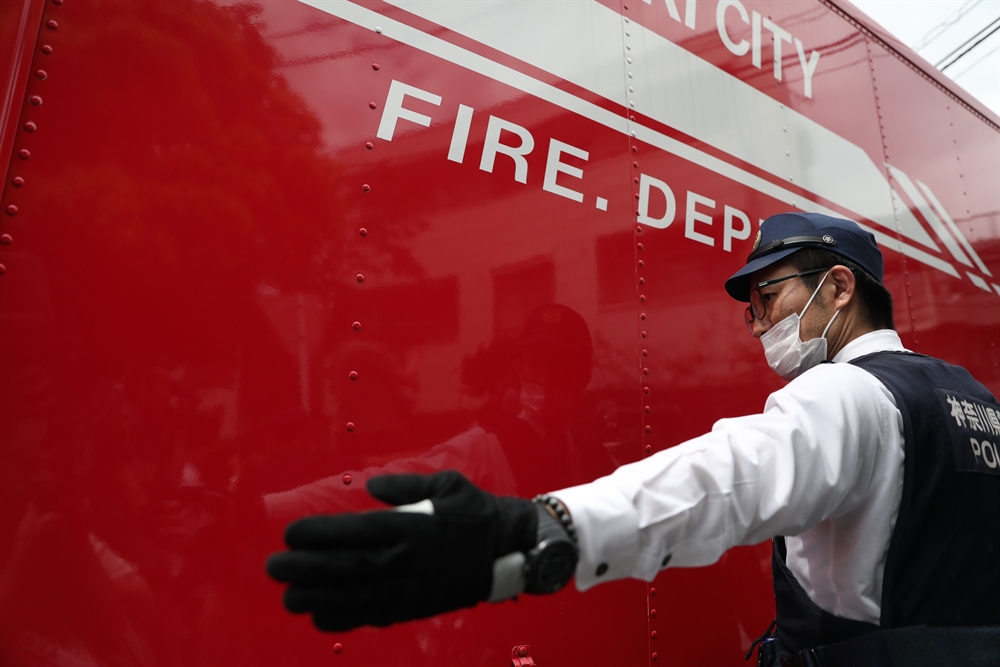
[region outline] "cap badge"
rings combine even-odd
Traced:
[[[830,235],[824,235],[822,238],[823,243],[830,245],[836,245],[836,240]]]
[[[757,233],[753,244],[752,251],[756,250],[759,247],[762,235],[762,233],[760,229],[759,229]]]

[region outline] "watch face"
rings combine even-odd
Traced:
[[[578,552],[576,546],[570,542],[562,540],[552,541],[545,540],[539,547],[539,551],[533,574],[534,583],[538,593],[549,593],[557,591],[564,587],[574,574],[578,558]]]

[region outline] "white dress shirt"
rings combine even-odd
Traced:
[[[904,349],[896,331],[880,330],[857,338],[842,349],[830,363],[814,367],[768,397],[763,413],[718,421],[709,433],[620,468],[605,478],[552,493],[567,505],[578,531],[581,551],[575,582],[579,591],[609,580],[631,577],[652,581],[669,555],[669,566],[693,567],[714,564],[729,547],[759,543],[777,535],[787,535],[787,564],[815,604],[840,617],[878,623],[885,561],[902,494],[904,453],[901,415],[889,390],[871,374],[846,362],[872,352]]]

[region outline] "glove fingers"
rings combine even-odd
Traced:
[[[413,549],[411,545],[400,544],[377,550],[365,549],[344,549],[332,551],[317,551],[301,550],[274,554],[267,560],[267,571],[270,576],[279,581],[297,584],[326,585],[340,585],[358,582],[371,582],[390,577],[408,574],[413,570]]]
[[[429,528],[429,515],[378,511],[354,514],[320,515],[299,520],[289,524],[285,532],[285,542],[291,549],[328,549],[340,547],[361,548],[374,548],[390,546],[405,541],[413,541],[413,535],[424,534]]]

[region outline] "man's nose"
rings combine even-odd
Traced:
[[[759,338],[770,329],[772,325],[766,315],[764,319],[754,319],[752,335],[756,338]]]

